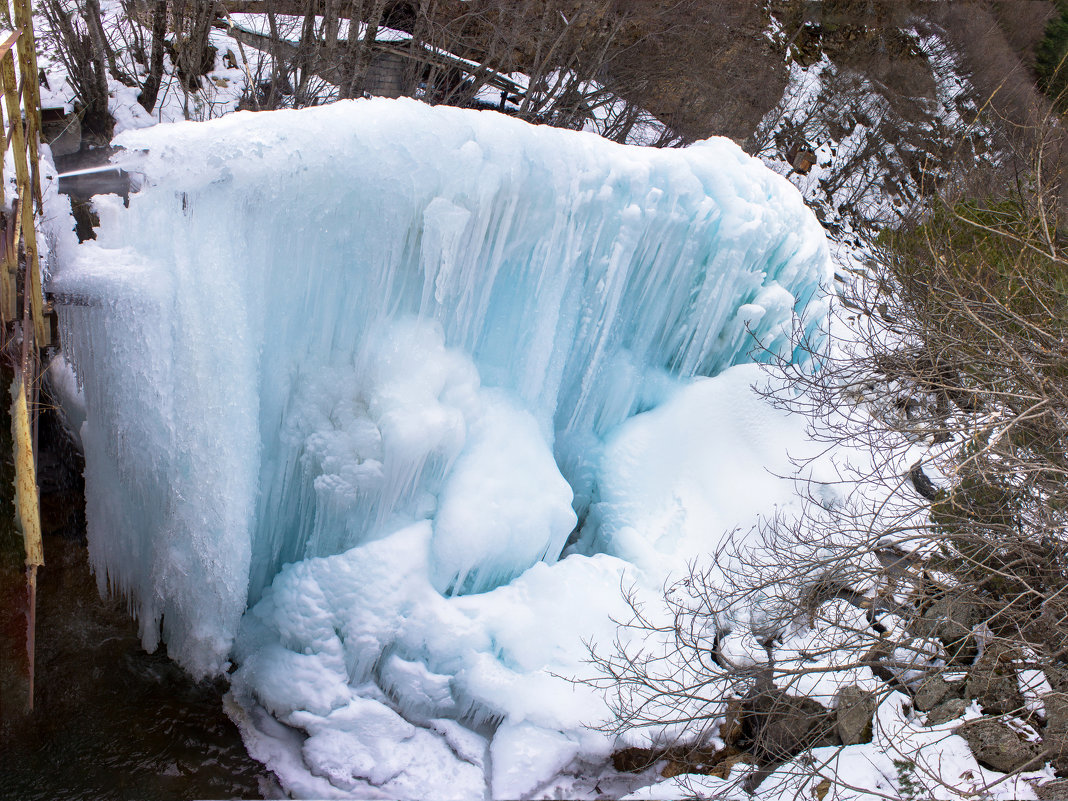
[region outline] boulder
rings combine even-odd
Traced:
[[[1006,773],[1010,773],[1025,769],[1038,769],[1044,761],[1044,751],[1041,744],[1028,741],[1019,733],[997,718],[988,718],[984,717],[963,724],[957,731],[967,742],[974,756],[979,763],[991,769]]]
[[[979,606],[964,598],[949,592],[931,603],[920,619],[914,621],[913,626],[919,636],[934,637],[942,642],[946,650],[948,664],[965,665],[972,663],[979,651],[972,629],[982,622],[983,616]]]
[[[1061,779],[1034,786],[1035,793],[1041,801],[1068,801],[1068,780]]]
[[[1053,690],[1060,693],[1068,693],[1068,669],[1057,665],[1043,665],[1042,669]]]
[[[799,173],[803,175],[807,174],[817,162],[816,156],[811,150],[805,149],[799,149],[794,156],[791,162],[792,167]]]
[[[1059,775],[1068,775],[1068,694],[1057,692],[1046,694],[1042,699],[1046,714],[1046,724],[1043,736],[1047,757]]]
[[[614,769],[620,772],[639,773],[645,771],[664,758],[664,749],[654,749],[635,747],[626,747],[612,753],[611,758]]]
[[[1001,644],[995,643],[984,649],[982,656],[972,665],[968,673],[966,685],[966,696],[977,701],[986,714],[1004,714],[1018,710],[1024,705],[1024,700],[1020,692],[1016,669],[1014,662],[1016,655],[1012,650]]]
[[[719,729],[719,735],[724,744],[731,746],[736,745],[741,739],[743,735],[742,726],[743,705],[741,699],[733,698],[727,701],[727,709],[724,720]]]
[[[932,710],[939,705],[952,698],[962,698],[964,693],[964,681],[948,682],[940,675],[933,675],[926,679],[914,693],[913,702],[914,706],[917,710],[926,712]]]
[[[837,732],[843,746],[870,742],[872,738],[872,725],[876,704],[876,697],[874,692],[863,690],[854,685],[841,688],[837,696],[836,717]]]
[[[752,755],[728,746],[713,753],[699,756],[684,753],[679,755],[682,759],[676,759],[669,753],[667,763],[660,774],[663,778],[671,778],[678,775],[691,774],[709,775],[724,779],[728,777],[735,765],[740,763],[756,765],[756,760]]]
[[[776,688],[764,688],[757,691],[745,701],[742,722],[744,738],[751,744],[750,750],[761,765],[786,761],[807,748],[839,744],[834,714],[812,699],[790,695]]]
[[[940,725],[961,717],[969,705],[965,700],[957,698],[951,698],[944,701],[929,712],[926,717],[926,722],[928,726]]]

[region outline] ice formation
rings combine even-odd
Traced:
[[[145,177],[126,209],[118,199],[98,201],[100,230],[54,278],[65,349],[83,387],[90,553],[98,578],[130,597],[149,648],[165,639],[170,653],[196,675],[216,674],[234,663],[234,699],[251,751],[284,774],[290,791],[318,796],[366,793],[405,798],[434,785],[436,797],[482,797],[486,772],[492,796],[518,797],[575,760],[604,752],[604,738],[582,726],[604,712],[594,696],[554,678],[581,665],[583,636],[609,636],[624,573],[656,586],[672,566],[762,512],[790,467],[785,450],[801,429],[748,390],[758,374],[738,364],[792,353],[796,333],[819,334],[829,265],[822,231],[789,184],[724,140],[668,152],[614,145],[591,135],[533,126],[499,115],[377,99],[126,132],[123,167]],[[756,490],[726,489],[731,462],[776,463]]]

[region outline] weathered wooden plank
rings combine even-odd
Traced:
[[[29,663],[28,707],[32,710],[34,690],[36,580],[37,569],[44,564],[43,546],[41,533],[38,491],[35,468],[34,443],[28,406],[24,372],[21,368],[16,371],[16,380],[13,384],[11,413],[15,463],[15,495],[16,521],[23,535],[27,581],[28,605],[27,651]]]
[[[17,312],[16,287],[14,275],[17,265],[17,244],[14,251],[15,257],[11,258],[13,240],[16,244],[20,231],[17,201],[12,208],[11,221],[15,223],[7,228],[11,235],[7,237],[2,274],[2,297],[0,303],[4,324],[16,320]],[[24,149],[22,126],[18,122],[22,119],[17,94],[14,62],[10,48],[0,58],[0,86],[3,90],[5,103],[5,112],[10,129],[7,145],[22,144]]]
[[[30,164],[31,187],[37,210],[40,211],[42,201],[39,176],[38,153],[41,126],[40,113],[40,99],[33,18],[29,0],[13,0],[15,24],[23,33],[19,40],[17,49],[19,60],[22,90],[24,98],[24,110],[26,121],[26,135]]]
[[[40,269],[35,227],[33,196],[30,168],[27,158],[27,145],[22,124],[13,124],[12,129],[12,147],[20,202],[19,218],[26,261],[27,279],[27,288],[31,301],[33,329],[37,347],[41,348],[50,344],[50,329],[44,318]],[[13,56],[10,51],[0,59],[0,75],[2,79],[6,109],[10,120],[15,121],[21,120],[21,111]]]
[[[17,287],[16,280],[19,231],[18,216],[18,198],[13,203],[12,212],[8,216],[3,233],[3,248],[0,254],[0,322],[4,327],[6,334],[6,325],[15,320],[17,313]]]
[[[24,251],[26,258],[26,266],[32,310],[32,320],[37,349],[44,348],[51,344],[51,330],[44,314],[43,291],[40,268],[40,259],[36,236],[32,191],[27,184],[25,193],[21,193],[20,212]]]
[[[1,155],[6,152],[11,142],[11,133],[10,129],[15,121],[8,120],[9,124],[2,127],[3,133],[2,149],[0,147],[0,187],[4,186],[3,179],[4,160]],[[3,40],[0,44],[0,58],[3,58],[15,45],[21,34],[21,29],[16,29]],[[11,318],[4,313],[4,322],[9,321]],[[2,84],[0,84],[0,91],[2,91]],[[1,313],[4,308],[0,308]]]
[[[44,562],[36,468],[36,413],[31,413],[29,388],[34,388],[33,403],[36,407],[39,370],[37,349],[50,344],[51,327],[45,318],[34,210],[41,207],[38,153],[40,138],[40,98],[32,14],[29,0],[13,0],[16,30],[0,43],[0,78],[7,131],[2,137],[3,151],[0,155],[0,187],[5,187],[2,167],[4,154],[11,147],[18,189],[0,239],[0,332],[5,341],[18,314],[17,277],[20,238],[25,258],[21,335],[21,354],[12,388],[11,420],[15,474],[15,517],[24,541],[28,606],[27,646],[28,666],[28,708],[33,710],[34,700],[35,625],[37,572]],[[16,55],[20,76],[16,75]]]
[[[14,46],[21,34],[21,29],[16,29],[3,40],[0,44],[0,58],[14,47]]]
[[[23,535],[27,567],[44,565],[43,548],[39,514],[32,430],[27,401],[26,387],[23,374],[19,369],[13,391],[11,416],[14,438],[15,456],[16,512],[19,526]]]

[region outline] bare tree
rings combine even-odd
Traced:
[[[613,647],[594,649],[593,660],[617,716],[612,732],[661,732],[663,746],[643,752],[644,764],[667,758],[674,772],[725,772],[740,759],[759,766],[746,779],[749,790],[787,762],[796,781],[813,782],[834,772],[802,756],[813,747],[847,742],[832,713],[806,699],[807,688],[823,674],[841,682],[839,709],[853,671],[866,667],[882,680],[883,694],[902,692],[913,710],[947,721],[958,717],[969,699],[977,700],[986,716],[958,726],[982,764],[1009,774],[1051,763],[1059,775],[1068,777],[1068,362],[1068,250],[1055,225],[1058,181],[1039,146],[1024,176],[1009,169],[942,194],[926,214],[870,243],[875,257],[840,294],[840,340],[811,350],[822,368],[815,374],[783,362],[775,367],[791,375],[790,391],[770,398],[813,419],[815,436],[870,456],[835,487],[848,500],[829,503],[824,486],[805,485],[806,511],[795,520],[775,519],[725,545],[666,592],[666,619],[638,606]],[[935,766],[914,765],[907,781],[931,789],[944,780]],[[1026,743],[1004,720],[1034,733]],[[998,753],[988,745],[994,741],[1017,744]]]
[[[213,51],[207,43],[214,16],[214,4],[190,0],[169,3],[165,0],[122,0],[123,15],[104,20],[98,0],[45,0],[42,9],[49,23],[48,33],[68,73],[82,109],[84,125],[103,138],[110,138],[113,123],[108,110],[108,76],[126,85],[140,87],[139,103],[150,112],[157,102],[164,76],[165,56],[169,48],[186,89],[199,88],[199,77],[213,67]]]
[[[97,0],[47,0],[54,34],[65,54],[81,103],[102,119],[106,117],[107,77],[141,88],[140,103],[151,111],[164,84],[165,55],[169,54],[186,99],[205,89],[201,77],[215,65],[210,33],[213,26],[227,29],[242,51],[255,49],[254,58],[241,57],[249,79],[244,106],[255,110],[304,106],[370,94],[414,96],[429,103],[496,109],[534,122],[576,129],[588,128],[612,139],[662,146],[687,141],[676,129],[634,101],[654,73],[673,74],[676,65],[668,58],[647,62],[647,70],[635,71],[632,61],[642,59],[647,42],[672,40],[695,14],[696,0],[677,0],[650,5],[594,0],[510,0],[506,2],[439,0],[235,0],[226,4],[199,0],[124,0],[124,17],[101,22]],[[238,13],[257,15],[266,22],[264,30],[238,27],[233,20]]]
[[[110,137],[113,123],[108,110],[107,55],[104,46],[99,4],[96,0],[71,8],[62,0],[44,0],[42,10],[48,20],[51,39],[81,103],[83,114],[83,125],[103,137]]]
[[[143,47],[141,52],[145,56],[147,67],[147,74],[138,101],[146,111],[151,112],[155,106],[161,85],[164,67],[165,39],[167,28],[167,5],[166,0],[156,0],[152,5],[151,28],[151,51],[146,53]]]

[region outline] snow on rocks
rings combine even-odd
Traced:
[[[862,744],[813,748],[771,771],[755,787],[745,781],[758,774],[752,766],[737,765],[727,779],[698,775],[681,775],[627,795],[628,799],[693,797],[694,793],[720,798],[753,798],[763,801],[777,801],[801,797],[829,799],[833,801],[919,797],[950,800],[969,798],[980,792],[991,799],[1037,799],[1031,783],[1050,779],[1046,769],[1009,776],[980,766],[964,738],[951,733],[954,727],[927,727],[911,711],[908,697],[898,692],[881,692],[872,724],[872,741]]]

